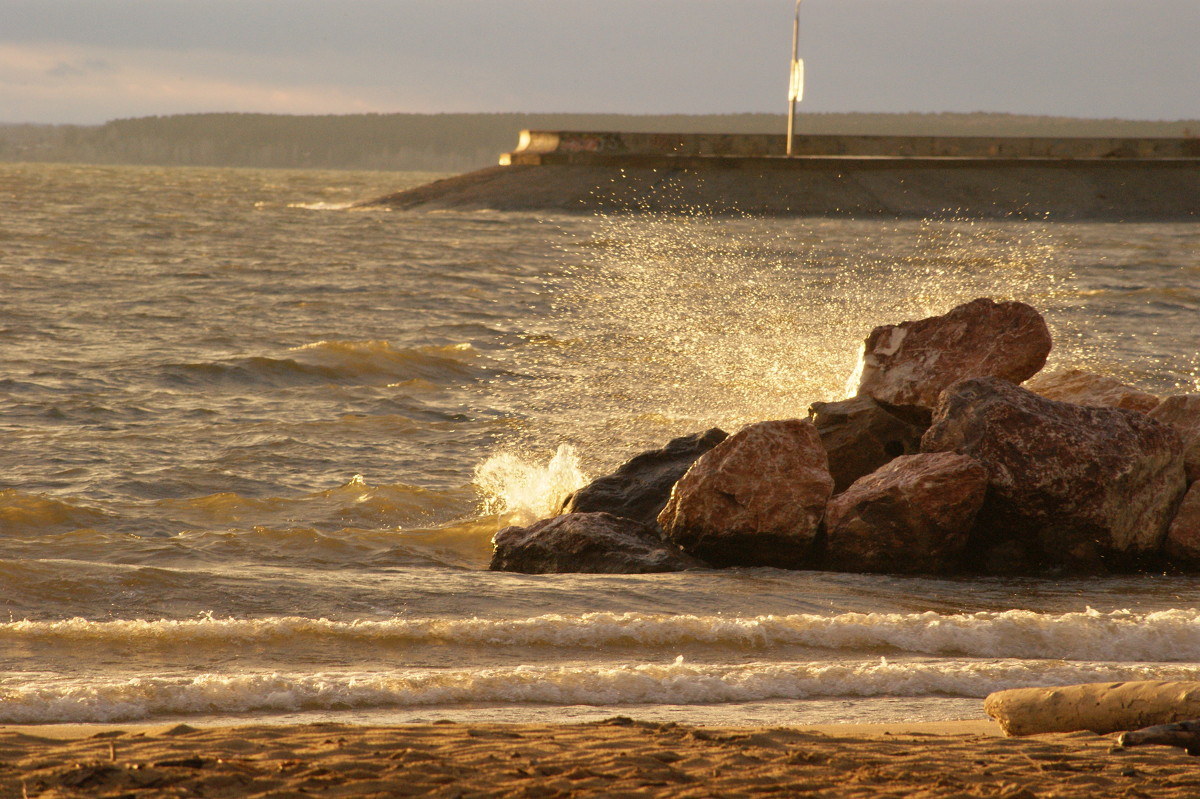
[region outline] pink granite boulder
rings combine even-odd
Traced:
[[[1171,565],[1187,570],[1200,569],[1200,482],[1193,483],[1185,495],[1184,499],[1169,528],[1164,545],[1164,553]]]
[[[1123,383],[1114,378],[1096,374],[1077,369],[1070,369],[1038,374],[1022,385],[1026,388],[1046,398],[1081,405],[1123,408],[1148,413],[1161,403],[1159,397]]]
[[[837,571],[942,574],[959,572],[973,522],[985,498],[989,478],[986,468],[969,456],[948,452],[899,456],[877,471],[856,481],[848,490],[831,500],[826,513],[826,567]]]
[[[1028,379],[1042,368],[1051,349],[1051,334],[1041,315],[1029,305],[1018,302],[996,302],[987,298],[980,298],[953,309],[945,315],[874,328],[864,343],[857,392],[889,405],[932,410],[937,404],[940,392],[952,383],[972,377],[997,377],[1015,384]]]
[[[800,568],[811,564],[814,543],[833,485],[825,452],[815,426],[807,420],[767,421],[747,426],[700,457],[674,487],[670,499],[657,520],[668,537],[687,552],[717,567],[740,566],[765,566]]]
[[[1124,571],[1140,567],[1142,558],[1158,552],[1185,488],[1181,441],[1173,429],[1138,412],[1121,409],[1089,407],[1049,400],[1000,378],[974,378],[947,387],[921,444],[924,452],[954,451],[974,457],[989,471],[989,493],[978,516],[971,545],[985,570],[1004,572],[1053,569],[1081,572]]]
[[[1171,426],[1181,437],[1184,443],[1184,462],[1189,482],[1200,481],[1200,394],[1186,394],[1167,397],[1150,413],[1150,417]]]
[[[533,574],[554,573],[649,573],[677,571],[704,566],[664,539],[656,528],[638,521],[605,513],[571,513],[536,522],[528,527],[508,527],[497,532],[493,539],[494,551],[489,569]]]

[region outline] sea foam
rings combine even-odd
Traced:
[[[134,721],[166,716],[473,705],[482,704],[610,705],[651,704],[696,705],[775,700],[800,700],[839,697],[980,697],[1005,688],[1138,679],[1200,679],[1200,665],[1075,663],[1056,661],[989,661],[891,662],[884,658],[867,661],[715,665],[686,662],[680,657],[668,662],[641,665],[607,664],[370,672],[212,674],[78,681],[29,679],[8,689],[0,685],[0,723],[46,723]]]
[[[484,513],[508,517],[509,523],[525,525],[557,514],[564,499],[571,493],[587,483],[588,478],[581,468],[578,455],[572,446],[563,443],[546,463],[539,463],[511,453],[502,453],[492,456],[476,468],[474,481],[484,498]]]
[[[1200,662],[1200,609],[1177,609],[1146,613],[1090,610],[1052,615],[1023,610],[956,614],[922,613],[870,613],[766,615],[748,617],[599,612],[576,615],[551,614],[517,619],[393,619],[348,621],[287,617],[255,619],[224,619],[88,621],[80,618],[58,621],[20,621],[0,624],[0,640],[15,647],[35,644],[70,647],[84,643],[146,647],[200,646],[211,649],[238,648],[250,643],[333,643],[343,648],[429,645],[446,646],[539,647],[568,649],[633,646],[652,652],[697,645],[725,652],[755,652],[783,646],[822,648],[842,653],[899,653],[977,658],[1007,658],[1126,662]]]

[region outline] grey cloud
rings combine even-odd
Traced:
[[[793,0],[289,0],[2,0],[5,7],[0,42],[55,42],[111,53],[118,63],[168,62],[193,74],[264,85],[333,87],[386,104],[381,110],[457,111],[784,112]],[[987,111],[1154,118],[1200,117],[1200,96],[1193,85],[1200,66],[1200,0],[822,0],[803,0],[801,40],[809,78],[802,111]],[[51,70],[64,81],[92,68],[69,60]]]
[[[44,71],[47,76],[58,78],[72,78],[85,76],[91,74],[112,72],[116,68],[109,61],[102,59],[86,59],[81,61],[69,62],[63,61]]]

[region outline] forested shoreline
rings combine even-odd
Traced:
[[[563,114],[376,114],[308,116],[234,113],[210,113],[121,119],[94,126],[68,125],[0,124],[0,161],[385,170],[467,171],[495,164],[500,153],[515,149],[520,129],[651,132],[784,133],[784,114],[668,115]],[[1186,137],[1200,134],[1200,120],[1150,121],[1073,118],[984,113],[894,114],[801,114],[797,118],[797,133],[818,134],[1152,137]]]

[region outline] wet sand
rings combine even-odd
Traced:
[[[85,796],[106,797],[204,796],[208,797],[397,796],[486,797],[668,796],[700,797],[765,795],[828,797],[1000,797],[1004,799],[1091,797],[1193,797],[1200,793],[1200,760],[1168,747],[1115,748],[1115,737],[1083,733],[1004,739],[996,725],[984,721],[790,728],[715,728],[619,719],[576,725],[435,724],[389,727],[341,725],[178,727],[0,727],[0,798]]]

